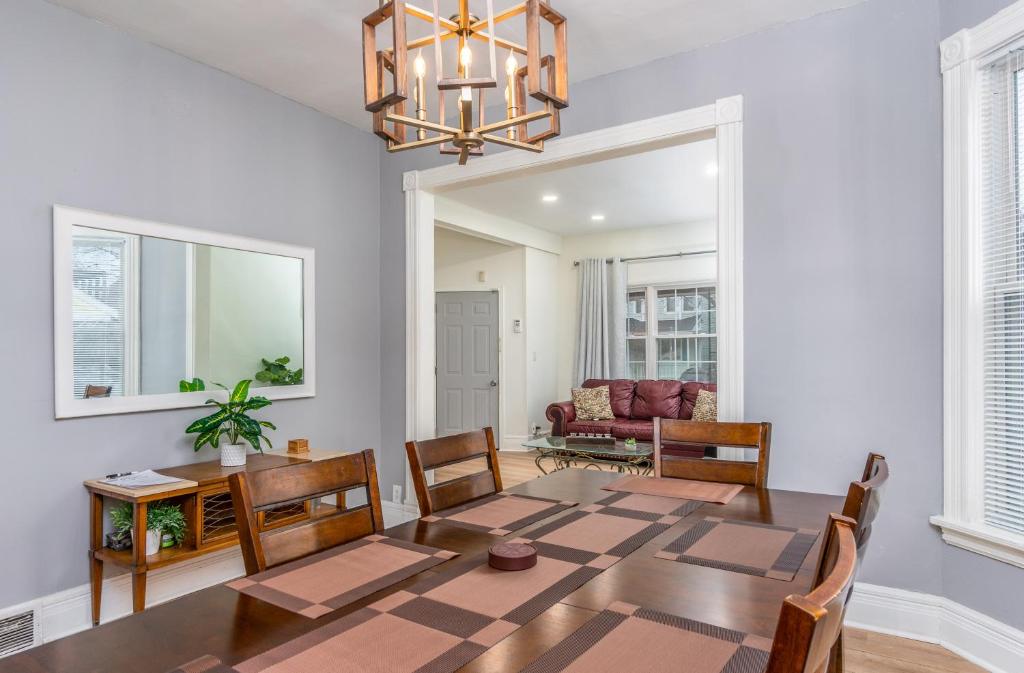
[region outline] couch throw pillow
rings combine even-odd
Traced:
[[[705,390],[701,390],[698,394],[693,411],[691,420],[702,422],[717,422],[717,393]]]
[[[572,396],[578,420],[610,420],[615,418],[611,408],[609,385],[592,388],[576,388],[572,390]]]

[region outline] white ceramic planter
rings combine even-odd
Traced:
[[[161,543],[161,532],[156,529],[148,529],[146,533],[146,554],[149,555],[155,554],[160,551]]]
[[[243,444],[223,444],[220,446],[221,454],[221,465],[225,467],[240,466],[246,464],[247,445]]]

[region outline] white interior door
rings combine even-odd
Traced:
[[[436,427],[438,436],[446,436],[489,426],[493,428],[495,437],[501,437],[498,426],[499,324],[499,304],[497,291],[437,292],[436,297]]]

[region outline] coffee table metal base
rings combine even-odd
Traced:
[[[553,472],[571,467],[579,467],[581,463],[584,469],[592,467],[601,471],[605,465],[617,472],[626,474],[649,475],[653,469],[653,461],[650,455],[639,454],[635,456],[610,455],[598,454],[591,451],[575,451],[570,448],[562,447],[558,448],[537,448],[538,454],[534,462],[544,475],[549,474],[542,464],[543,460],[550,460],[553,464]]]

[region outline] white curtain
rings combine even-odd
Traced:
[[[604,258],[593,258],[580,261],[578,286],[579,321],[574,379],[577,386],[589,378],[624,378],[626,370],[625,334],[626,330],[626,303],[627,289],[625,264],[618,259],[609,264]]]

